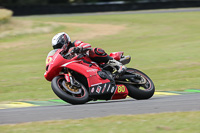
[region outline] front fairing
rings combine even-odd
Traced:
[[[57,50],[55,54],[52,56],[48,56],[46,60],[46,71],[44,75],[44,77],[47,79],[45,80],[51,81],[56,75],[60,75],[59,74],[62,69],[62,67],[60,67],[61,65],[68,62],[69,60],[64,59],[60,53],[61,51],[61,49],[60,49],[58,50]]]
[[[70,68],[68,69],[73,70],[83,75],[87,78],[90,77],[90,78],[94,75],[96,75],[96,72],[100,70],[101,70],[97,64],[95,63],[92,64],[90,59],[86,56],[84,56],[81,58],[75,58],[79,56],[71,56],[71,57],[66,59],[60,54],[62,50],[58,49],[60,50],[55,51],[57,52],[52,56],[48,56],[46,60],[46,71],[44,75],[44,78],[45,76],[46,80],[51,81],[55,76],[59,75],[63,68]],[[95,64],[97,65],[94,65]]]

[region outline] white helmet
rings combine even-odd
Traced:
[[[63,45],[67,44],[67,47],[71,41],[71,40],[68,34],[64,32],[62,32],[57,34],[52,38],[52,45],[54,49],[62,48],[63,46]]]

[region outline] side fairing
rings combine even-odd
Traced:
[[[113,99],[111,100],[118,99],[125,99],[127,97],[128,93],[128,91],[125,85],[121,84],[117,85],[114,85],[110,83],[104,83],[106,84],[102,84],[90,87],[89,89],[89,93],[91,97],[95,99],[95,98],[104,100],[108,100]]]
[[[94,66],[90,66],[89,64],[84,63],[81,61],[75,60],[77,61],[72,61],[64,64],[61,66],[66,67],[79,73],[87,78],[89,88],[90,87],[96,85],[111,82],[107,79],[103,79],[96,73],[101,70],[99,68]]]
[[[117,87],[109,82],[110,83],[106,83],[92,86],[89,88],[89,93],[91,97],[95,99],[96,97],[96,99],[109,100],[111,99],[115,92]]]

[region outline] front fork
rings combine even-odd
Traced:
[[[77,87],[75,88],[80,88],[81,86],[82,85],[78,84],[68,69],[66,67],[65,72],[65,74],[64,74],[66,81],[70,83],[72,85],[70,87],[72,88]],[[67,72],[67,73],[66,74],[66,72]]]

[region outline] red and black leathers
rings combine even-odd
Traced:
[[[85,43],[79,40],[77,40],[72,43],[74,47],[78,47],[83,50],[86,49],[91,48],[91,49],[88,54],[91,60],[98,63],[107,63],[109,60],[114,59],[108,55],[103,49],[99,48],[92,48],[90,47],[92,46],[88,43]]]

